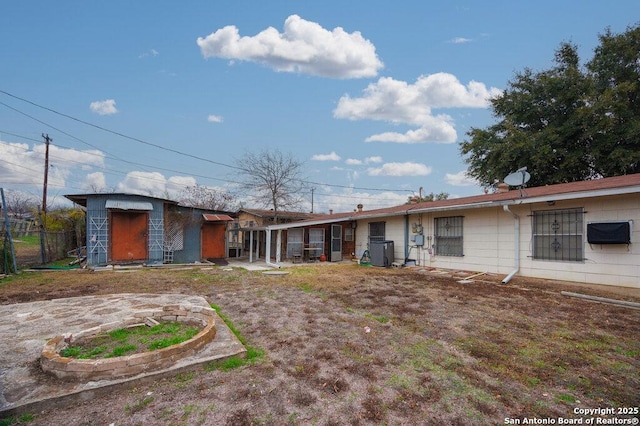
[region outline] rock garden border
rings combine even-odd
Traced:
[[[159,309],[136,312],[133,317],[126,318],[121,321],[108,323],[82,331],[73,336],[58,335],[49,340],[45,345],[40,356],[40,364],[43,371],[52,374],[61,379],[91,381],[128,377],[147,372],[166,368],[171,366],[181,359],[194,354],[205,345],[213,340],[216,334],[216,329],[214,317],[215,309],[195,305],[180,304],[176,305],[166,305]],[[81,338],[90,338],[104,332],[122,328],[156,324],[160,321],[174,321],[190,323],[203,327],[197,335],[187,341],[161,349],[119,357],[96,359],[79,359],[61,356],[59,351]]]

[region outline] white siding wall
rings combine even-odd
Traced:
[[[519,247],[520,267],[518,275],[523,276],[640,288],[640,195],[627,195],[578,200],[559,201],[552,205],[545,203],[510,206],[510,210],[520,217],[520,243]],[[356,254],[359,258],[367,247],[369,222],[386,221],[385,238],[394,241],[396,261],[403,262],[405,255],[405,243],[412,247],[412,225],[422,223],[425,240],[424,246],[411,248],[408,258],[415,259],[418,265],[425,266],[502,274],[507,275],[515,268],[515,248],[514,217],[500,207],[490,207],[409,216],[409,242],[404,241],[405,220],[403,216],[358,221],[356,232]],[[564,209],[583,208],[585,212],[584,219],[584,262],[536,260],[532,259],[532,212],[540,210]],[[434,243],[434,218],[449,216],[463,216],[463,257],[433,255],[431,248]],[[586,227],[588,222],[633,220],[631,245],[591,245],[587,244]]]
[[[400,262],[404,262],[404,231],[405,221],[404,216],[396,216],[392,217],[364,220],[358,221],[356,231],[356,256],[359,260],[365,250],[368,250],[368,224],[371,222],[385,222],[385,239],[388,240],[394,241],[394,253],[395,261]]]
[[[632,198],[628,196],[624,199],[616,196],[611,196],[595,200],[589,200],[558,202],[553,206],[542,205],[532,206],[532,210],[542,210],[572,208],[584,208],[584,262],[557,262],[531,259],[532,252],[529,243],[531,236],[531,221],[529,216],[523,222],[522,233],[523,245],[522,243],[521,275],[552,279],[564,280],[598,284],[614,285],[640,288],[640,197],[636,196]],[[631,245],[591,245],[587,243],[586,228],[587,222],[614,221],[633,220]]]
[[[514,242],[513,217],[496,206],[492,208],[460,210],[410,216],[410,223],[422,223],[425,242],[424,247],[413,247],[409,257],[413,259],[417,257],[417,264],[424,266],[485,272],[506,273],[513,269]],[[435,242],[434,221],[438,217],[463,216],[463,257],[434,255],[433,246]],[[410,232],[410,237],[415,234]]]

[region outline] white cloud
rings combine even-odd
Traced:
[[[380,163],[383,161],[381,156],[372,156],[370,157],[366,157],[364,160],[348,158],[345,162],[348,165],[359,165],[375,163]]]
[[[321,212],[328,213],[330,209],[336,212],[351,212],[356,210],[358,204],[363,204],[365,210],[369,210],[399,205],[404,204],[408,198],[408,194],[392,192],[383,192],[371,193],[351,188],[346,188],[338,192],[333,192],[327,188],[318,188],[314,202],[314,212]],[[307,207],[310,212],[310,203]]]
[[[456,141],[457,137],[457,133],[452,123],[452,119],[446,115],[440,115],[436,117],[425,117],[425,121],[429,123],[415,130],[410,130],[404,133],[390,132],[386,132],[379,134],[375,134],[366,138],[364,142],[387,142],[411,144],[428,142],[429,141],[441,143],[452,143]]]
[[[123,181],[117,184],[118,191],[129,193],[139,194],[172,199],[177,199],[178,195],[188,186],[192,186],[196,185],[196,179],[189,176],[174,176],[167,178],[162,174],[158,172],[152,172],[134,171],[128,173]]]
[[[497,88],[488,88],[482,83],[471,81],[465,87],[454,75],[446,73],[419,76],[414,85],[388,77],[382,77],[375,83],[371,83],[363,92],[361,97],[353,98],[347,95],[341,97],[334,112],[334,118],[354,120],[374,120],[413,125],[419,128],[404,133],[386,132],[368,137],[366,141],[406,143],[418,143],[433,142],[452,143],[456,141],[457,135],[450,116],[445,114],[434,115],[432,110],[436,108],[486,108],[489,104],[489,99],[501,93]]]
[[[335,152],[332,151],[330,154],[316,154],[311,157],[311,160],[318,161],[340,161],[341,157]]]
[[[223,117],[215,115],[210,115],[207,117],[207,121],[213,123],[222,123],[223,121]]]
[[[105,190],[107,186],[106,185],[106,180],[104,175],[101,171],[87,174],[82,185],[82,190],[89,192],[100,192]]]
[[[95,101],[90,104],[90,109],[94,112],[100,115],[109,115],[116,114],[118,111],[115,106],[116,104],[115,100],[111,99],[108,99],[103,101]]]
[[[158,56],[159,54],[159,52],[158,51],[154,49],[150,49],[150,50],[139,55],[139,58],[154,57]]]
[[[419,163],[408,162],[400,163],[395,162],[391,163],[385,163],[379,168],[369,168],[367,171],[370,176],[391,176],[395,177],[404,176],[425,176],[431,173],[431,168],[423,164]]]
[[[43,182],[44,170],[45,144],[38,144],[30,148],[28,144],[20,143],[13,143],[0,141],[0,182],[8,184],[17,184],[41,186]],[[49,156],[49,164],[48,185],[53,188],[62,188],[66,186],[66,181],[73,171],[86,169],[86,166],[104,166],[104,154],[97,150],[81,151],[70,149],[64,149],[50,143]]]
[[[456,44],[463,44],[472,42],[474,40],[462,37],[456,37],[452,39],[451,38],[450,42]]]
[[[446,173],[445,177],[445,181],[450,185],[455,186],[476,186],[480,183],[475,179],[467,175],[467,171],[464,170],[454,174]]]
[[[239,29],[232,25],[219,29],[205,37],[198,37],[197,43],[204,58],[217,57],[238,60],[258,62],[278,71],[287,72],[294,72],[332,78],[351,78],[374,77],[383,66],[375,51],[375,46],[358,32],[347,33],[341,26],[329,31],[317,23],[305,20],[297,15],[291,15],[286,19],[282,33],[271,26],[252,37],[239,35]]]

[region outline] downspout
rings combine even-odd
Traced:
[[[269,266],[277,268],[281,268],[279,267],[281,266],[276,263],[271,262],[271,232],[270,228],[267,227],[266,232],[266,248],[265,259],[265,263]]]
[[[520,243],[520,217],[516,214],[510,210],[508,205],[503,205],[503,210],[506,212],[511,214],[514,218],[514,270],[509,273],[502,281],[502,284],[507,284],[519,270],[520,266],[520,255],[519,251]]]
[[[404,260],[403,264],[406,263],[409,256],[409,216],[408,211],[405,215],[404,239]]]

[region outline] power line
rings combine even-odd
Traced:
[[[111,130],[106,128],[68,115],[17,96],[0,89],[0,93],[4,94],[37,107],[72,120],[103,131],[131,140],[166,151],[185,156],[191,158],[234,169],[241,170],[242,168],[218,162],[202,157],[186,153],[149,142],[143,140],[135,137],[129,136],[119,132]]]
[[[198,160],[225,167],[237,170],[244,171],[244,168],[214,161],[209,159],[169,148],[118,132],[77,118],[15,95],[0,89],[0,93],[63,117],[112,134],[149,146]],[[320,185],[332,187],[373,191],[407,192],[412,193],[415,191],[404,189],[386,189],[376,188],[358,187],[301,180],[301,182],[311,185]],[[2,102],[0,104],[55,129],[55,127],[49,125]],[[73,136],[61,131],[63,133],[84,143],[85,142]],[[96,149],[103,150],[87,143]],[[229,181],[233,184],[238,182]],[[190,173],[183,173],[189,176]],[[121,162],[126,160],[119,159]]]

